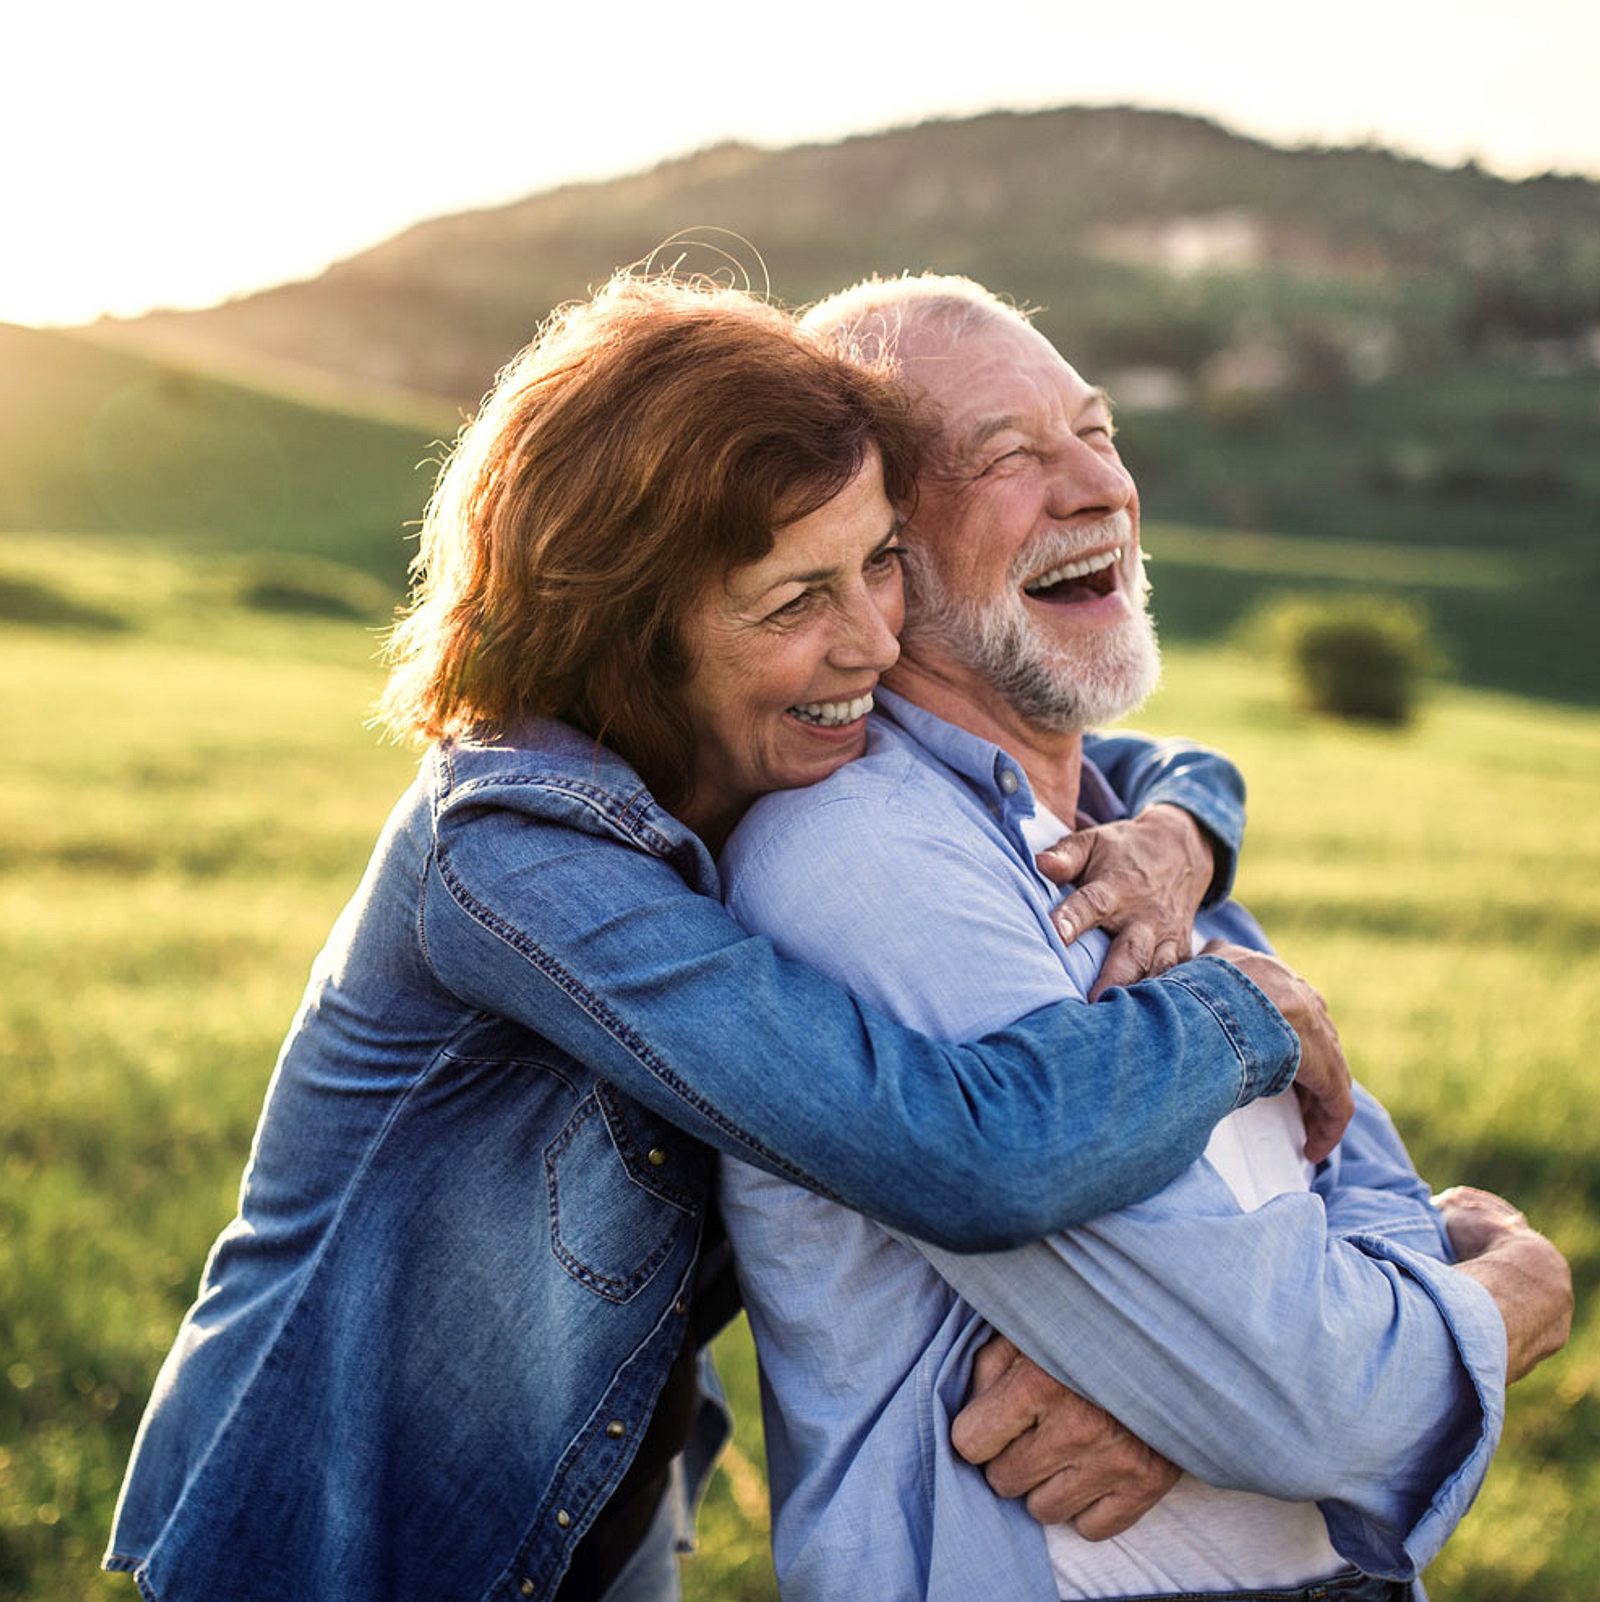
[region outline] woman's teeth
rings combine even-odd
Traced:
[[[1057,567],[1030,580],[1023,586],[1026,593],[1037,593],[1060,583],[1089,576],[1121,562],[1123,551],[1121,547]]]
[[[847,701],[810,703],[793,706],[787,710],[791,715],[804,722],[825,727],[843,726],[864,717],[873,707],[873,696],[869,693]]]

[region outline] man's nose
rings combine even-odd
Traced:
[[[1050,464],[1050,515],[1061,520],[1077,517],[1106,517],[1126,509],[1133,500],[1135,489],[1133,480],[1118,458],[1108,455],[1081,440],[1072,440]]]

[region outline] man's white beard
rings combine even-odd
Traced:
[[[938,647],[983,677],[1020,716],[1033,725],[1063,733],[1078,733],[1113,722],[1140,707],[1159,682],[1160,666],[1154,623],[1146,605],[1149,589],[1141,561],[1131,596],[1132,614],[1119,624],[1066,642],[1051,641],[1029,611],[1021,590],[1024,579],[1114,539],[1126,545],[1134,537],[1125,514],[1090,529],[1080,529],[1031,546],[1014,562],[1004,594],[985,602],[951,596],[935,566],[913,544],[907,552],[908,608],[903,638],[909,648],[924,644]]]

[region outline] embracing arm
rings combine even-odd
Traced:
[[[1243,1215],[1215,1173],[1200,1165],[1152,1201],[1011,1253],[965,1258],[924,1247],[932,1264],[1000,1330],[1065,1384],[1095,1401],[1150,1446],[1211,1484],[1321,1503],[1336,1548],[1368,1572],[1406,1575],[1428,1562],[1469,1505],[1496,1445],[1502,1414],[1507,1335],[1493,1299],[1454,1270],[1377,1237],[1332,1237],[1318,1198],[1291,1194]]]
[[[694,892],[670,862],[615,840],[554,823],[539,785],[504,783],[442,800],[424,897],[423,938],[438,979],[470,1004],[527,1025],[690,1134],[894,1225],[967,1251],[1035,1236],[1155,1191],[1194,1158],[1221,1115],[1284,1084],[1298,1060],[1298,1040],[1264,996],[1228,964],[1206,960],[1089,1009],[1063,1004],[969,1045],[941,1045],[907,1030],[740,930],[711,896]],[[1113,1070],[1104,1079],[1071,1068],[1090,1063]]]
[[[1245,827],[1245,782],[1239,769],[1222,753],[1179,739],[1153,739],[1129,731],[1084,737],[1084,755],[1093,761],[1136,818],[1159,805],[1181,808],[1202,826],[1204,839],[1210,850],[1212,872],[1201,905],[1211,905],[1226,898],[1232,888]]]
[[[1003,1255],[963,1257],[927,1249],[929,1260],[961,1295],[1022,1349],[1157,1450],[1211,1483],[1323,1503],[1339,1549],[1366,1568],[1406,1572],[1435,1548],[1468,1502],[1498,1435],[1505,1334],[1490,1298],[1443,1266],[1377,1239],[1345,1239],[1330,1233],[1321,1199],[1306,1193],[1281,1197],[1246,1215],[1210,1164],[1194,1164],[1171,1187],[1137,1207]],[[750,923],[786,931],[785,942],[914,1024],[957,1039],[1053,997],[1083,993],[1094,962],[1084,950],[1062,952],[1048,939],[1024,882],[1006,884],[994,856],[968,855],[906,816],[861,802],[856,809],[815,805],[774,831],[772,856],[749,859],[730,884],[731,904]],[[1079,1071],[1103,1079],[1106,1069],[1085,1059]]]
[[[1177,1469],[1103,1410],[1066,1387],[1003,1336],[995,1336],[976,1357],[969,1401],[952,1424],[952,1440],[963,1456],[982,1468],[997,1495],[1025,1499],[1030,1514],[1043,1523],[1072,1522],[1081,1536],[1099,1540],[1131,1526],[1171,1485]],[[1319,1169],[1311,1187],[1323,1199],[1330,1235],[1377,1235],[1448,1264],[1456,1258],[1443,1218],[1386,1112],[1363,1088],[1355,1086],[1355,1115],[1334,1153]],[[1510,1336],[1528,1321],[1520,1308],[1502,1307]],[[1505,1270],[1493,1261],[1477,1270],[1491,1278]]]
[[[1126,819],[1073,831],[1038,859],[1043,873],[1069,891],[1052,915],[1062,941],[1069,944],[1096,926],[1115,936],[1089,999],[1095,1000],[1107,989],[1159,975],[1190,955],[1191,930],[1198,909],[1228,893],[1242,844],[1244,784],[1238,769],[1223,755],[1180,741],[1153,741],[1141,735],[1086,736],[1083,748],[1133,815]]]
[[[1037,1517],[1076,1488],[1047,1444],[1078,1432],[1067,1463],[1083,1459],[1082,1440],[1110,1439],[1122,1477],[1089,1513],[1103,1535],[1163,1487],[1152,1447],[1213,1484],[1320,1502],[1335,1547],[1365,1570],[1404,1577],[1427,1565],[1472,1501],[1498,1437],[1504,1389],[1566,1343],[1573,1309],[1570,1272],[1561,1252],[1503,1198],[1461,1187],[1429,1202],[1386,1115],[1363,1091],[1342,1158],[1357,1184],[1320,1181],[1326,1214],[1306,1197],[1282,1197],[1255,1213],[1231,1217],[1221,1185],[1201,1168],[1149,1203],[1023,1251],[972,1259],[919,1248],[961,1294],[1068,1388],[1064,1392],[1009,1346],[991,1364],[1008,1363],[991,1399],[978,1396],[956,1423],[955,1442],[1004,1495],[1030,1494]],[[1213,1190],[1186,1203],[1199,1229],[1175,1228],[1165,1206],[1201,1184]],[[1076,1393],[1092,1397],[1136,1438],[1119,1437]],[[1149,1226],[1118,1240],[1121,1219]]]

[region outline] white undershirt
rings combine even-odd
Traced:
[[[1087,1542],[1069,1525],[1047,1526],[1044,1533],[1060,1597],[1072,1601],[1132,1594],[1299,1586],[1349,1568],[1330,1545],[1323,1519],[1314,1504],[1286,1502],[1258,1494],[1216,1489],[1184,1473],[1173,1490],[1124,1535],[1101,1542]],[[1303,1153],[1305,1134],[1296,1097],[1290,1091],[1254,1102],[1224,1118],[1215,1128],[1204,1154],[1248,1213],[1277,1195],[1309,1189],[1313,1170]],[[1070,830],[1038,801],[1036,815],[1022,824],[1029,849],[1041,851]]]

